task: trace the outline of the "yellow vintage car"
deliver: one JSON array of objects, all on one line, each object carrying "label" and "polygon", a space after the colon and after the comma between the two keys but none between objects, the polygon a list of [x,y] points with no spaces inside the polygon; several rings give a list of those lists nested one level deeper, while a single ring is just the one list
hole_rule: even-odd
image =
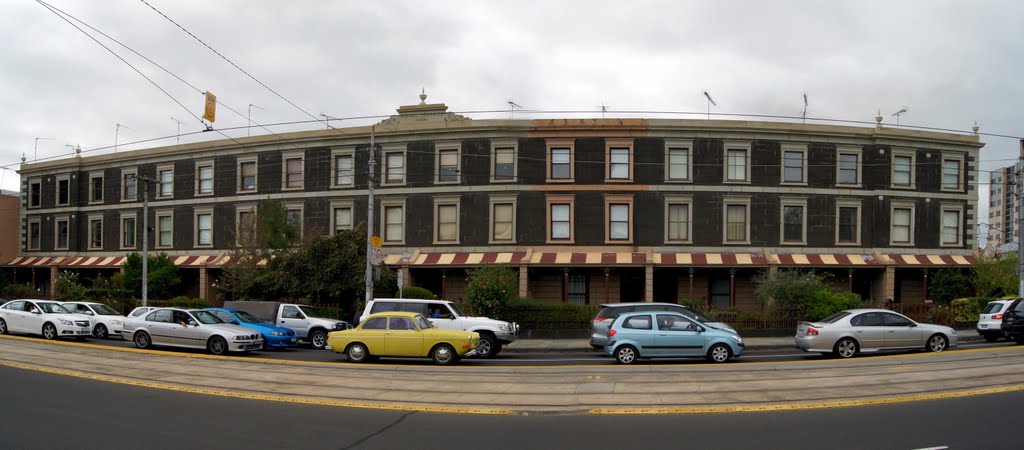
[{"label": "yellow vintage car", "polygon": [[355,328],[330,333],[327,342],[328,348],[338,353],[345,353],[350,362],[358,363],[376,359],[381,356],[396,357],[430,357],[436,364],[443,365],[452,364],[462,358],[475,355],[480,338],[477,332],[442,330],[437,328],[420,313],[393,311],[374,314],[369,316]]}]

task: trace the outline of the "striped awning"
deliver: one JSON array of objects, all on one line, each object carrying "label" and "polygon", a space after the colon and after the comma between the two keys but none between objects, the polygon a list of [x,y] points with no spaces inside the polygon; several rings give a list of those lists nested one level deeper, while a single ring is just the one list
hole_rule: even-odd
[{"label": "striped awning", "polygon": [[865,266],[882,264],[885,262],[876,260],[873,255],[841,254],[779,254],[775,256],[778,260],[777,264],[784,266],[812,266],[816,267],[825,266]]},{"label": "striped awning", "polygon": [[[460,252],[456,253],[424,253],[420,254],[413,260],[409,261],[409,265],[416,266],[473,266],[487,264],[520,264],[525,256],[526,252],[497,252],[479,253]],[[384,263],[390,265],[397,265],[401,263],[402,255],[386,255]]]},{"label": "striped awning", "polygon": [[173,264],[177,266],[201,266],[213,262],[218,257],[215,255],[203,255],[201,256],[182,256],[172,257]]},{"label": "striped awning", "polygon": [[121,255],[116,257],[18,257],[7,264],[7,266],[20,267],[38,267],[47,266],[70,267],[113,267],[120,266],[126,258]]},{"label": "striped awning", "polygon": [[589,253],[567,252],[560,252],[554,253],[542,252],[532,254],[528,264],[535,265],[556,265],[560,266],[565,265],[642,265],[646,263],[646,254],[633,252],[615,252],[607,253],[593,252]]},{"label": "striped awning", "polygon": [[757,254],[704,253],[658,253],[654,255],[654,264],[658,265],[679,266],[691,266],[748,265],[761,266],[768,265],[764,255]]},{"label": "striped awning", "polygon": [[976,258],[973,256],[949,255],[888,255],[897,266],[965,266],[970,265],[976,262]]},{"label": "striped awning", "polygon": [[[230,264],[233,259],[232,256],[228,255],[223,257],[208,264],[212,265],[219,266],[224,266]],[[258,261],[257,265],[261,266],[265,266],[267,263],[267,259],[263,258]]]}]

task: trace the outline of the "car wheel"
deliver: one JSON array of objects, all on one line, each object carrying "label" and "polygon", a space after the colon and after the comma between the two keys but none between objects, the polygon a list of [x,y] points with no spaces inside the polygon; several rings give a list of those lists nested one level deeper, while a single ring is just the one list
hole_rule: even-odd
[{"label": "car wheel", "polygon": [[732,355],[732,352],[728,345],[719,343],[712,346],[709,350],[707,354],[707,359],[713,362],[718,363],[723,363],[728,361]]},{"label": "car wheel", "polygon": [[855,340],[848,338],[843,338],[834,345],[833,354],[842,358],[849,358],[855,356],[858,351],[858,345]]},{"label": "car wheel", "polygon": [[228,352],[228,343],[223,337],[219,336],[214,336],[209,339],[207,346],[207,349],[211,354],[216,355],[222,355]]},{"label": "car wheel", "polygon": [[481,358],[491,358],[495,356],[499,350],[500,345],[494,336],[487,334],[480,334],[480,340],[478,344],[476,355]]},{"label": "car wheel", "polygon": [[987,334],[983,336],[986,341],[991,343],[992,342],[996,342],[999,338],[1000,336],[992,334]]},{"label": "car wheel", "polygon": [[356,363],[361,363],[369,360],[370,356],[368,351],[366,347],[361,343],[354,343],[350,344],[346,350],[346,354],[349,362]]},{"label": "car wheel", "polygon": [[141,349],[148,349],[151,345],[151,341],[150,337],[147,332],[141,331],[137,331],[134,336],[133,340],[136,346]]},{"label": "car wheel", "polygon": [[931,352],[941,352],[947,348],[948,344],[948,339],[944,335],[940,334],[935,334],[929,338],[928,343],[926,349]]},{"label": "car wheel", "polygon": [[99,339],[106,339],[108,336],[108,331],[105,325],[99,323],[95,328],[93,332],[93,336]]},{"label": "car wheel", "polygon": [[6,322],[2,319],[0,319],[0,334],[8,334],[8,330]]},{"label": "car wheel", "polygon": [[47,322],[43,325],[42,332],[43,337],[48,340],[52,340],[56,338],[58,333],[55,327],[52,323]]},{"label": "car wheel", "polygon": [[327,339],[327,335],[324,331],[320,330],[316,330],[309,334],[309,340],[311,345],[313,349],[320,350],[325,348]]},{"label": "car wheel", "polygon": [[638,353],[636,348],[630,345],[624,345],[615,350],[615,357],[617,362],[621,364],[633,364],[639,358]]},{"label": "car wheel", "polygon": [[433,349],[431,356],[435,364],[442,365],[448,365],[456,362],[459,358],[453,347],[447,344],[440,344]]}]

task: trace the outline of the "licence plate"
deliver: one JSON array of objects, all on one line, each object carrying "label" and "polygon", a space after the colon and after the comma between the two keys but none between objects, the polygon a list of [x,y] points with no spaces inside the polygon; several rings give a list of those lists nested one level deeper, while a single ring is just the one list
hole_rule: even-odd
[{"label": "licence plate", "polygon": [[249,344],[245,346],[246,351],[247,350],[258,350],[262,349],[262,345],[260,344]]},{"label": "licence plate", "polygon": [[986,329],[988,328],[988,324],[980,324],[978,325],[979,329]]},{"label": "licence plate", "polygon": [[295,343],[297,342],[297,338],[294,337],[289,340],[290,343]]}]

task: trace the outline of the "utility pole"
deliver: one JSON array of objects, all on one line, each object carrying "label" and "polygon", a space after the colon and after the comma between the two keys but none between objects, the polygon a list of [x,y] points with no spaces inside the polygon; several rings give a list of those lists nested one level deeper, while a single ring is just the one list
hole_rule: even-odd
[{"label": "utility pole", "polygon": [[148,208],[149,186],[151,181],[147,176],[138,178],[144,183],[143,204],[143,215],[142,260],[142,287],[141,306],[148,306],[148,217]]},{"label": "utility pole", "polygon": [[375,142],[375,126],[371,124],[371,130],[369,154],[369,173],[367,178],[368,186],[368,197],[367,240],[366,244],[367,248],[365,278],[365,300],[367,303],[373,299],[373,260],[374,248],[372,244],[372,239],[374,231],[374,191],[373,193],[374,182],[376,153]]}]

